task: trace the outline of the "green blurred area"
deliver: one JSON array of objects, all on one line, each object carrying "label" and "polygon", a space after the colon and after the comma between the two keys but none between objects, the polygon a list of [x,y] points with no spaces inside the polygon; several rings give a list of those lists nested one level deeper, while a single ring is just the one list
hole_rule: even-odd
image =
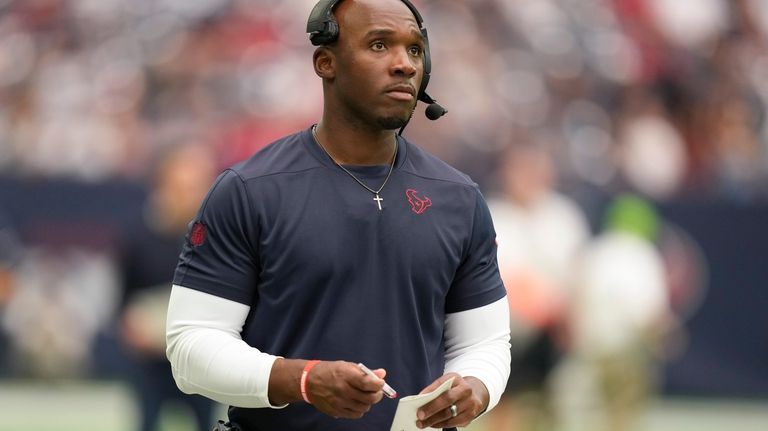
[{"label": "green blurred area", "polygon": [[[81,382],[33,383],[18,381],[0,382],[0,431],[24,431],[28,430],[43,431],[135,431],[138,426],[138,410],[134,402],[130,388],[120,383],[93,383]],[[158,431],[188,431],[195,427],[190,415],[181,406],[169,405],[163,412]],[[220,405],[219,418],[225,414],[225,407]]]},{"label": "green blurred area", "polygon": [[[50,384],[0,381],[0,431],[22,431],[26,430],[45,431],[131,431],[135,430],[136,410],[128,388],[118,383],[85,383],[79,382]],[[736,431],[765,431],[768,427],[768,400],[745,400],[665,398],[654,402],[635,431],[720,431],[729,429]],[[183,410],[171,407],[164,412],[159,431],[184,431],[192,429],[192,423]],[[466,429],[472,431],[491,431],[481,419]],[[221,405],[219,416],[224,415],[225,409]]]}]

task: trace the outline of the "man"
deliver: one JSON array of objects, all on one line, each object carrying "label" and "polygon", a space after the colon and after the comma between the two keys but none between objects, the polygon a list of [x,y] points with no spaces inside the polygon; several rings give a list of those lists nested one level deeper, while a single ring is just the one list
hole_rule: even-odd
[{"label": "man", "polygon": [[488,200],[498,236],[498,259],[501,276],[507,289],[510,309],[512,355],[511,374],[505,393],[497,407],[488,419],[494,429],[513,429],[517,431],[549,429],[558,429],[553,379],[567,347],[564,342],[565,325],[577,273],[577,258],[589,239],[589,227],[585,216],[574,201],[557,191],[557,174],[548,141],[542,137],[521,138],[502,152],[499,158],[501,163],[496,173],[500,193]]},{"label": "man", "polygon": [[159,156],[153,170],[149,192],[141,219],[133,221],[122,241],[119,263],[123,298],[120,305],[120,338],[130,364],[126,377],[134,388],[140,414],[137,429],[141,431],[153,431],[157,428],[164,407],[171,403],[182,404],[192,413],[198,431],[210,430],[214,405],[210,400],[197,395],[192,396],[181,393],[174,383],[168,362],[165,358],[165,313],[169,295],[169,286],[189,219],[194,216],[217,170],[210,152],[200,145],[185,142],[172,145]]},{"label": "man", "polygon": [[[602,230],[582,253],[579,275],[575,280],[577,287],[574,292],[570,319],[572,351],[568,359],[568,370],[573,376],[586,384],[578,386],[568,385],[563,392],[574,402],[567,404],[568,429],[623,430],[634,429],[654,395],[659,357],[665,332],[674,322],[670,309],[664,261],[656,245],[663,221],[649,202],[642,198],[627,194],[613,197],[604,215]],[[587,399],[590,406],[599,406],[596,416],[584,416]]]},{"label": "man", "polygon": [[[463,427],[497,403],[509,375],[508,306],[496,263],[495,235],[488,209],[476,185],[465,176],[396,135],[395,130],[406,126],[421,91],[427,42],[412,8],[402,0],[345,0],[332,10],[339,29],[338,38],[320,46],[313,55],[315,72],[323,80],[324,112],[318,125],[275,142],[246,161],[224,172],[215,183],[191,228],[176,274],[168,312],[167,351],[179,388],[230,404],[229,421],[243,430],[389,430],[398,401],[382,398],[383,379],[402,396],[433,390],[452,377],[452,388],[418,410],[417,427]],[[361,372],[358,362],[374,368],[375,377]]]}]

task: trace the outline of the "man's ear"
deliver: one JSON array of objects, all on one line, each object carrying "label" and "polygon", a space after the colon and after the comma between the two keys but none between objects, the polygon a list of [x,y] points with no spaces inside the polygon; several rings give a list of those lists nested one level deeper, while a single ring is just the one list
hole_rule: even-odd
[{"label": "man's ear", "polygon": [[329,47],[321,46],[315,50],[313,57],[314,69],[316,74],[323,79],[331,79],[335,78],[335,71],[336,61],[335,54]]}]

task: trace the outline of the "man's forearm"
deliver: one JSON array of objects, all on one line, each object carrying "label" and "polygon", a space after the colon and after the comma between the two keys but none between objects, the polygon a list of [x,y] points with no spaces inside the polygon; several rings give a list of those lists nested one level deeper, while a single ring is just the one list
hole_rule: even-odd
[{"label": "man's forearm", "polygon": [[269,401],[268,389],[273,364],[278,358],[260,351],[246,344],[239,335],[249,310],[247,306],[188,288],[174,286],[169,304],[167,323],[167,355],[172,365],[173,374],[179,388],[186,393],[197,393],[222,403],[242,407],[274,407],[278,405]]},{"label": "man's forearm", "polygon": [[464,377],[478,394],[487,393],[484,411],[492,409],[498,402],[505,388],[510,371],[509,318],[508,303],[506,297],[489,305],[471,310],[449,314],[446,318],[446,361],[445,372],[455,372]]},{"label": "man's forearm", "polygon": [[303,360],[278,358],[273,365],[269,380],[269,398],[271,403],[275,405],[285,404],[302,400],[300,389],[301,374],[308,360]]}]

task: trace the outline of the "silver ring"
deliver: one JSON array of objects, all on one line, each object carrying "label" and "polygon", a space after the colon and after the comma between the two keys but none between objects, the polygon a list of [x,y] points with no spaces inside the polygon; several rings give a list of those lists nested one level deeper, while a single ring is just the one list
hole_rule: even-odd
[{"label": "silver ring", "polygon": [[454,404],[450,406],[451,417],[454,418],[458,415],[458,409],[456,405]]}]

